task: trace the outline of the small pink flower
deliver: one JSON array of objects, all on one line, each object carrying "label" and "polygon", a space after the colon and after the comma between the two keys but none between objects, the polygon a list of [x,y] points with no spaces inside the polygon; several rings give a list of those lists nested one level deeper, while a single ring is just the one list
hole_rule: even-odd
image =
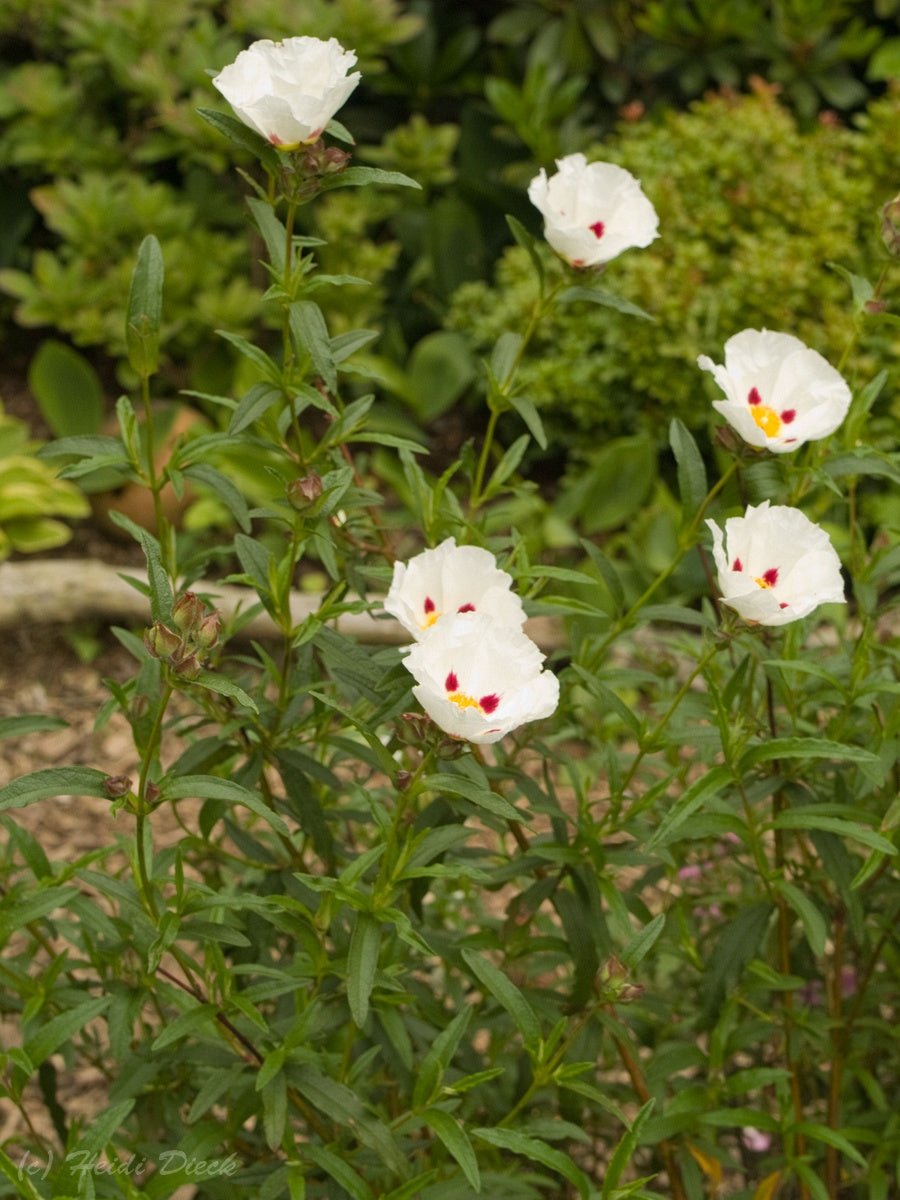
[{"label": "small pink flower", "polygon": [[741,1137],[744,1144],[751,1152],[762,1153],[770,1149],[772,1142],[772,1138],[770,1134],[759,1130],[751,1126],[742,1128]]}]

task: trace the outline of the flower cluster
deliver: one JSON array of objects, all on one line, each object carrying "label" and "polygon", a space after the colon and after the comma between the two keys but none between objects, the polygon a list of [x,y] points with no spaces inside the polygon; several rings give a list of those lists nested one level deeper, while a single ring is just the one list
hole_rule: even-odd
[{"label": "flower cluster", "polygon": [[[725,364],[719,366],[703,354],[698,359],[699,368],[710,372],[727,398],[712,405],[751,447],[779,454],[792,452],[806,442],[828,437],[841,425],[849,408],[852,393],[842,376],[823,357],[795,337],[784,333],[747,329],[725,342]],[[782,625],[806,616],[822,603],[845,601],[840,562],[826,533],[796,508],[771,504],[768,500],[755,507],[748,507],[744,516],[726,520],[724,533],[714,521],[706,521],[714,538],[713,550],[722,600],[747,621],[770,626]]]},{"label": "flower cluster", "polygon": [[495,742],[522,724],[552,715],[559,701],[559,682],[553,673],[542,669],[544,655],[522,630],[526,617],[519,597],[512,592],[512,577],[498,568],[490,552],[474,546],[458,546],[451,537],[434,549],[424,551],[405,564],[395,563],[393,579],[383,607],[416,639],[403,661],[417,682],[412,691],[431,719],[448,735],[480,745]]}]

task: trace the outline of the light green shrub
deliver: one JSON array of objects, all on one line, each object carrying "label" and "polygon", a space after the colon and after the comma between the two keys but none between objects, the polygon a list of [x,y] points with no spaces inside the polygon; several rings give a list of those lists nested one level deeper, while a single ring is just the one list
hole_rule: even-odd
[{"label": "light green shrub", "polygon": [[[588,157],[617,162],[638,176],[660,215],[660,240],[641,254],[625,254],[607,267],[606,286],[647,310],[656,319],[636,327],[630,316],[582,303],[557,309],[540,329],[522,373],[522,390],[543,410],[559,439],[665,429],[674,415],[696,429],[711,418],[708,389],[696,369],[697,352],[720,355],[723,341],[744,327],[790,331],[836,362],[851,336],[854,323],[846,280],[828,267],[832,262],[861,275],[878,275],[877,209],[898,189],[894,143],[900,112],[900,92],[875,103],[857,130],[823,125],[807,135],[768,91],[746,97],[718,96],[704,100],[685,113],[666,112],[659,120],[621,126],[615,138],[591,148]],[[466,283],[457,292],[447,325],[468,334],[482,353],[504,329],[521,327],[534,298],[534,274],[525,251],[513,246],[499,260],[495,284]],[[897,345],[873,321],[865,327],[861,359],[877,350],[885,366],[897,366]]]}]

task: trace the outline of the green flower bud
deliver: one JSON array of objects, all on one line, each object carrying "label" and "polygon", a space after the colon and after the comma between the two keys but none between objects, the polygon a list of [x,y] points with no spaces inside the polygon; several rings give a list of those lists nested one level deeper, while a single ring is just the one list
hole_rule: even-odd
[{"label": "green flower bud", "polygon": [[221,618],[218,612],[214,611],[205,616],[196,632],[194,639],[197,646],[206,650],[210,649],[217,644],[222,623]]},{"label": "green flower bud", "polygon": [[152,626],[144,632],[144,645],[153,658],[168,660],[184,649],[181,637],[161,622],[155,622]]},{"label": "green flower bud", "polygon": [[314,472],[306,476],[292,481],[287,488],[287,496],[290,504],[297,510],[301,511],[320,497],[323,491],[323,484],[320,476]]}]

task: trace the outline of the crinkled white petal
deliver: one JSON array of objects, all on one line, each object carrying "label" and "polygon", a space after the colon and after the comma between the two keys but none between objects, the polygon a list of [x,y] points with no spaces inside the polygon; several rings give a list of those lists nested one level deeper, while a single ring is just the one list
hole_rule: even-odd
[{"label": "crinkled white petal", "polygon": [[[786,506],[774,506],[765,501],[756,507],[748,507],[744,516],[726,519],[724,533],[712,519],[706,522],[713,535],[713,553],[722,599],[746,620],[772,626],[783,625],[807,615],[822,603],[840,603],[846,601],[839,559],[826,532],[809,520],[800,510]],[[770,586],[762,586],[758,582],[774,571],[776,576]]]},{"label": "crinkled white petal", "polygon": [[311,37],[295,37],[278,43],[265,39],[254,43],[213,79],[213,84],[230,103],[239,119],[272,143],[289,147],[315,140],[336,111],[343,105],[360,80],[360,73],[346,74],[356,62],[356,54],[345,50],[333,37],[327,41]]},{"label": "crinkled white petal", "polygon": [[[609,261],[628,248],[648,246],[658,235],[658,217],[652,204],[642,190],[639,181],[626,170],[614,164],[598,162],[588,164],[584,154],[573,154],[557,161],[557,173],[549,178],[543,168],[528,187],[529,198],[544,216],[544,236],[556,252],[574,266],[593,267]],[[602,226],[602,232],[595,232],[597,225]]]},{"label": "crinkled white petal", "polygon": [[[748,444],[777,453],[791,452],[806,442],[828,436],[838,428],[846,416],[851,400],[851,392],[843,377],[819,354],[792,335],[766,330],[745,330],[728,339],[724,348],[725,364],[717,365],[706,355],[698,356],[698,367],[711,373],[726,397],[725,401],[714,401],[713,406]],[[761,404],[779,419],[774,432],[766,432],[754,418],[754,407],[749,398],[754,388]],[[781,420],[784,413],[790,413],[789,420]]]},{"label": "crinkled white petal", "polygon": [[[412,691],[428,715],[446,734],[481,745],[495,742],[522,724],[550,716],[559,704],[559,683],[554,673],[542,669],[544,655],[522,631],[502,625],[482,614],[457,616],[437,623],[429,637],[413,645],[403,662],[417,682]],[[450,698],[456,694],[478,702],[489,696],[492,702],[483,710],[478,703],[462,705]]]},{"label": "crinkled white petal", "polygon": [[391,586],[383,606],[417,640],[431,635],[438,624],[464,607],[470,613],[489,615],[500,623],[520,630],[526,618],[520,598],[512,591],[513,579],[497,567],[495,557],[488,551],[474,546],[458,546],[452,536],[433,549],[427,550],[405,563],[395,563]]}]

